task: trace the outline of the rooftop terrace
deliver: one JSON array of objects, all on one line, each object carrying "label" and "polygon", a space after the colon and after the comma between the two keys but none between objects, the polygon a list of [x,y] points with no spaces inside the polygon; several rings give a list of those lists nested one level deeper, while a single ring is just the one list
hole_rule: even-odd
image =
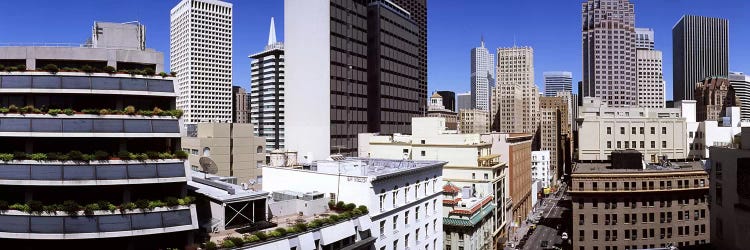
[{"label": "rooftop terrace", "polygon": [[617,169],[611,168],[612,163],[607,162],[591,163],[576,163],[572,174],[587,174],[591,173],[598,174],[612,174],[635,173],[653,173],[676,172],[699,171],[705,170],[701,161],[691,161],[689,162],[669,162],[670,166],[665,167],[663,166],[650,164],[644,169],[640,168],[636,169]]},{"label": "rooftop terrace", "polygon": [[339,160],[321,160],[313,163],[310,170],[323,173],[336,174],[340,173],[348,175],[374,177],[387,176],[398,173],[436,167],[441,167],[447,163],[443,161],[410,160],[375,159],[370,158],[347,157]]}]

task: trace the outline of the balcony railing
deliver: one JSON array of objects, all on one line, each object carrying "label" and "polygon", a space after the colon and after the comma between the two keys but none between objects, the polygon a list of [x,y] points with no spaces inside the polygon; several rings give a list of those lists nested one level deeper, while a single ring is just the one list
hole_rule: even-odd
[{"label": "balcony railing", "polygon": [[0,238],[29,239],[67,239],[71,238],[82,239],[120,237],[155,234],[193,230],[197,229],[195,206],[191,205],[190,207],[184,206],[175,209],[165,208],[158,208],[148,211],[134,211],[123,213],[98,212],[89,216],[68,216],[63,213],[59,215],[37,215],[16,211],[8,211],[0,215]]},{"label": "balcony railing", "polygon": [[170,182],[184,182],[186,178],[184,161],[178,160],[165,160],[141,162],[114,160],[110,161],[97,161],[93,164],[55,163],[32,161],[17,161],[0,165],[0,184],[11,185],[87,185],[163,183]]},{"label": "balcony railing", "polygon": [[54,92],[66,93],[81,90],[90,91],[84,93],[97,93],[97,91],[111,91],[115,90],[124,91],[152,92],[161,93],[157,95],[175,96],[174,84],[172,80],[152,78],[116,77],[107,76],[107,74],[98,74],[94,76],[82,73],[75,73],[81,75],[10,75],[0,76],[0,92],[14,92],[14,89],[34,89],[40,91],[48,90]]},{"label": "balcony railing", "polygon": [[166,119],[157,118],[155,119],[121,118],[116,118],[116,116],[108,116],[105,118],[101,118],[90,115],[93,118],[78,118],[62,116],[34,115],[20,116],[22,115],[7,115],[0,123],[0,133],[45,133],[44,137],[49,137],[49,133],[66,133],[65,136],[73,136],[77,133],[144,133],[148,134],[155,133],[164,133],[179,134],[179,122],[176,118]]}]

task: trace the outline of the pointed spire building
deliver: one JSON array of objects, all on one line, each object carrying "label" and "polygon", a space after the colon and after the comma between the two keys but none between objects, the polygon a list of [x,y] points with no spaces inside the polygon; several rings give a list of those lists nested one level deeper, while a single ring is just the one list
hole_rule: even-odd
[{"label": "pointed spire building", "polygon": [[254,135],[266,138],[266,150],[284,149],[284,48],[283,43],[276,40],[276,35],[274,19],[273,16],[271,19],[268,38],[268,42],[263,51],[249,56],[252,60],[251,67],[251,91],[249,99],[250,117],[252,123],[255,124],[254,131]]}]

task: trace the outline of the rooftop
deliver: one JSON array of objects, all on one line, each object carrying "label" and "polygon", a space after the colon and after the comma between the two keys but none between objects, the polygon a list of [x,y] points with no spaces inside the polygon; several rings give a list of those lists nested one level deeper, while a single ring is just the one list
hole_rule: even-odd
[{"label": "rooftop", "polygon": [[257,191],[246,189],[241,186],[222,181],[220,176],[213,175],[195,171],[190,171],[188,181],[189,187],[195,189],[196,193],[202,194],[212,199],[226,203],[262,199],[267,199],[269,192]]},{"label": "rooftop", "polygon": [[[304,165],[301,170],[305,170],[315,172],[327,174],[339,174],[353,176],[370,177],[379,178],[386,177],[397,174],[431,168],[441,168],[448,162],[440,161],[416,160],[404,160],[382,159],[370,158],[344,157],[337,160],[321,160],[313,162],[312,165]],[[282,169],[287,167],[278,167]]]},{"label": "rooftop", "polygon": [[612,163],[607,162],[589,163],[576,163],[572,174],[617,174],[640,173],[654,173],[677,172],[700,171],[704,171],[703,163],[700,161],[691,161],[689,162],[670,162],[670,166],[665,167],[663,166],[650,164],[644,169],[615,169],[611,168]]}]

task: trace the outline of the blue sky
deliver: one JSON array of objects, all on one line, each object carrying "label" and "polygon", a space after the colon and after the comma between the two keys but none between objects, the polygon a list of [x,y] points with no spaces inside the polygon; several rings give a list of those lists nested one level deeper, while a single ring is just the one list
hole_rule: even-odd
[{"label": "blue sky", "polygon": [[[574,76],[574,85],[581,77],[580,4],[579,0],[555,0],[537,1],[515,0],[478,0],[466,1],[428,0],[428,87],[430,92],[434,90],[453,90],[461,93],[469,90],[469,52],[472,47],[478,46],[480,37],[484,36],[486,45],[492,52],[496,47],[517,45],[532,46],[535,51],[535,63],[536,83],[542,88],[542,71],[572,71]],[[179,1],[175,0],[88,0],[46,1],[14,1],[3,5],[0,14],[0,42],[60,42],[81,43],[90,35],[90,28],[94,20],[103,21],[123,22],[138,20],[147,25],[147,46],[163,52],[168,61],[169,47],[169,11]],[[664,76],[668,84],[667,91],[671,98],[672,70],[671,29],[683,14],[692,14],[728,18],[730,25],[730,71],[750,72],[750,18],[748,4],[745,0],[633,0],[636,11],[636,26],[655,29],[656,48],[664,53]],[[283,0],[234,0],[234,30],[234,81],[236,85],[249,87],[249,62],[248,55],[262,49],[267,40],[270,17],[276,17],[277,38],[283,41]]]}]

